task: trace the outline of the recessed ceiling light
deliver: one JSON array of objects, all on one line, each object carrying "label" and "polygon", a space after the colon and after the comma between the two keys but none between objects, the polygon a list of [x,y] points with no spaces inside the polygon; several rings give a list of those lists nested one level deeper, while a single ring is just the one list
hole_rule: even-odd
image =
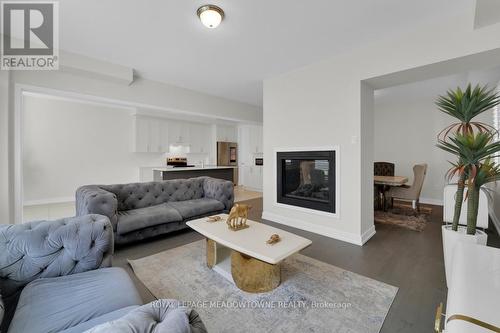
[{"label": "recessed ceiling light", "polygon": [[224,11],[220,7],[213,5],[205,5],[198,8],[197,13],[198,17],[199,17],[202,24],[211,29],[218,27],[224,17]]}]

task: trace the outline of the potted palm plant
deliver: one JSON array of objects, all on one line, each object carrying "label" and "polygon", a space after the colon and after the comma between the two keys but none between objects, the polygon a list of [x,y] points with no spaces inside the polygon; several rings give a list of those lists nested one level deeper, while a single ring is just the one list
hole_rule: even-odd
[{"label": "potted palm plant", "polygon": [[[486,245],[487,237],[483,231],[476,229],[478,211],[481,186],[489,182],[495,181],[499,178],[498,167],[492,160],[500,150],[500,143],[495,142],[496,130],[489,125],[481,122],[474,122],[473,119],[482,113],[491,109],[500,103],[500,96],[492,89],[484,87],[468,85],[464,92],[459,88],[447,92],[447,94],[439,97],[436,103],[439,110],[458,119],[460,122],[452,124],[438,134],[438,147],[456,156],[458,161],[452,162],[452,166],[446,175],[449,183],[456,181],[457,190],[455,197],[453,222],[451,226],[445,224],[442,229],[444,254],[447,282],[450,280],[450,265],[452,253],[457,242],[463,241]],[[466,199],[467,203],[467,227],[459,226],[462,204]],[[464,196],[465,188],[468,189]]]}]

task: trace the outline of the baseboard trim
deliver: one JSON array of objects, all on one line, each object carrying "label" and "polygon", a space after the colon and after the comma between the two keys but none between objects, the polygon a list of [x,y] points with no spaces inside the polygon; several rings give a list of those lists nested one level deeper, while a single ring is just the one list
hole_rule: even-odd
[{"label": "baseboard trim", "polygon": [[331,238],[339,240],[360,246],[361,246],[372,237],[375,233],[375,227],[373,226],[362,235],[359,235],[351,233],[335,230],[335,229],[322,226],[315,225],[311,225],[297,219],[282,216],[278,214],[273,213],[264,211],[262,214],[262,219],[268,220],[277,223],[300,229],[322,235]]},{"label": "baseboard trim", "polygon": [[250,191],[263,193],[263,190],[258,188],[255,188],[243,185],[238,185],[242,187],[243,187],[244,190],[246,190]]},{"label": "baseboard trim", "polygon": [[363,233],[361,237],[361,241],[362,245],[363,245],[376,234],[375,225],[372,225],[368,230]]},{"label": "baseboard trim", "polygon": [[75,202],[75,198],[73,197],[62,197],[58,198],[54,198],[46,199],[35,200],[25,201],[23,202],[23,206],[34,206],[38,205],[57,204],[68,203]]},{"label": "baseboard trim", "polygon": [[428,198],[420,198],[420,203],[425,204],[435,205],[438,206],[443,206],[443,200]]}]

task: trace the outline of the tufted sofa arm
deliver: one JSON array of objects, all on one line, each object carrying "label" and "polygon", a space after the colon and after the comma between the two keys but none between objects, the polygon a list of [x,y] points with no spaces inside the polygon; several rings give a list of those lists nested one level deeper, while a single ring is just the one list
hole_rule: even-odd
[{"label": "tufted sofa arm", "polygon": [[111,321],[97,326],[85,332],[87,333],[134,333],[138,332],[145,333],[206,333],[207,331],[197,312],[183,305],[175,300],[161,299],[142,306],[132,311],[118,320]]},{"label": "tufted sofa arm", "polygon": [[234,201],[234,187],[232,182],[224,180],[207,177],[204,182],[204,196],[207,198],[215,199],[223,203],[225,207],[223,211],[228,212],[232,208]]},{"label": "tufted sofa arm", "polygon": [[83,186],[77,189],[76,194],[76,215],[81,216],[89,214],[100,214],[108,217],[113,227],[113,230],[116,230],[117,220],[118,201],[116,195],[101,188],[95,185],[90,185],[88,186]]},{"label": "tufted sofa arm", "polygon": [[100,215],[86,215],[86,216],[67,218],[51,221],[41,221],[12,225],[0,225],[0,289],[6,303],[6,308],[9,309],[9,298],[14,297],[27,284],[36,279],[62,276],[91,270],[103,267],[111,266],[111,258],[114,250],[113,245],[113,231],[108,218]]}]

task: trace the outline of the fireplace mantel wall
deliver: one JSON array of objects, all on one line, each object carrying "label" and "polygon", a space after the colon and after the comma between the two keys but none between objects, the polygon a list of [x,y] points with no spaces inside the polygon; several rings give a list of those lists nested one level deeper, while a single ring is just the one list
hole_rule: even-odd
[{"label": "fireplace mantel wall", "polygon": [[[263,119],[264,125],[264,158],[266,162],[264,169],[264,218],[338,239],[361,245],[375,234],[373,212],[373,90],[400,84],[482,68],[500,66],[500,24],[474,30],[474,6],[471,2],[470,10],[457,14],[450,19],[428,24],[403,36],[389,38],[353,51],[265,80],[264,87]],[[339,186],[339,216],[333,217],[307,213],[275,205],[276,182],[275,173],[275,148],[283,147],[326,146],[324,145],[338,145],[341,152]],[[463,39],[471,42],[463,43]]]}]

